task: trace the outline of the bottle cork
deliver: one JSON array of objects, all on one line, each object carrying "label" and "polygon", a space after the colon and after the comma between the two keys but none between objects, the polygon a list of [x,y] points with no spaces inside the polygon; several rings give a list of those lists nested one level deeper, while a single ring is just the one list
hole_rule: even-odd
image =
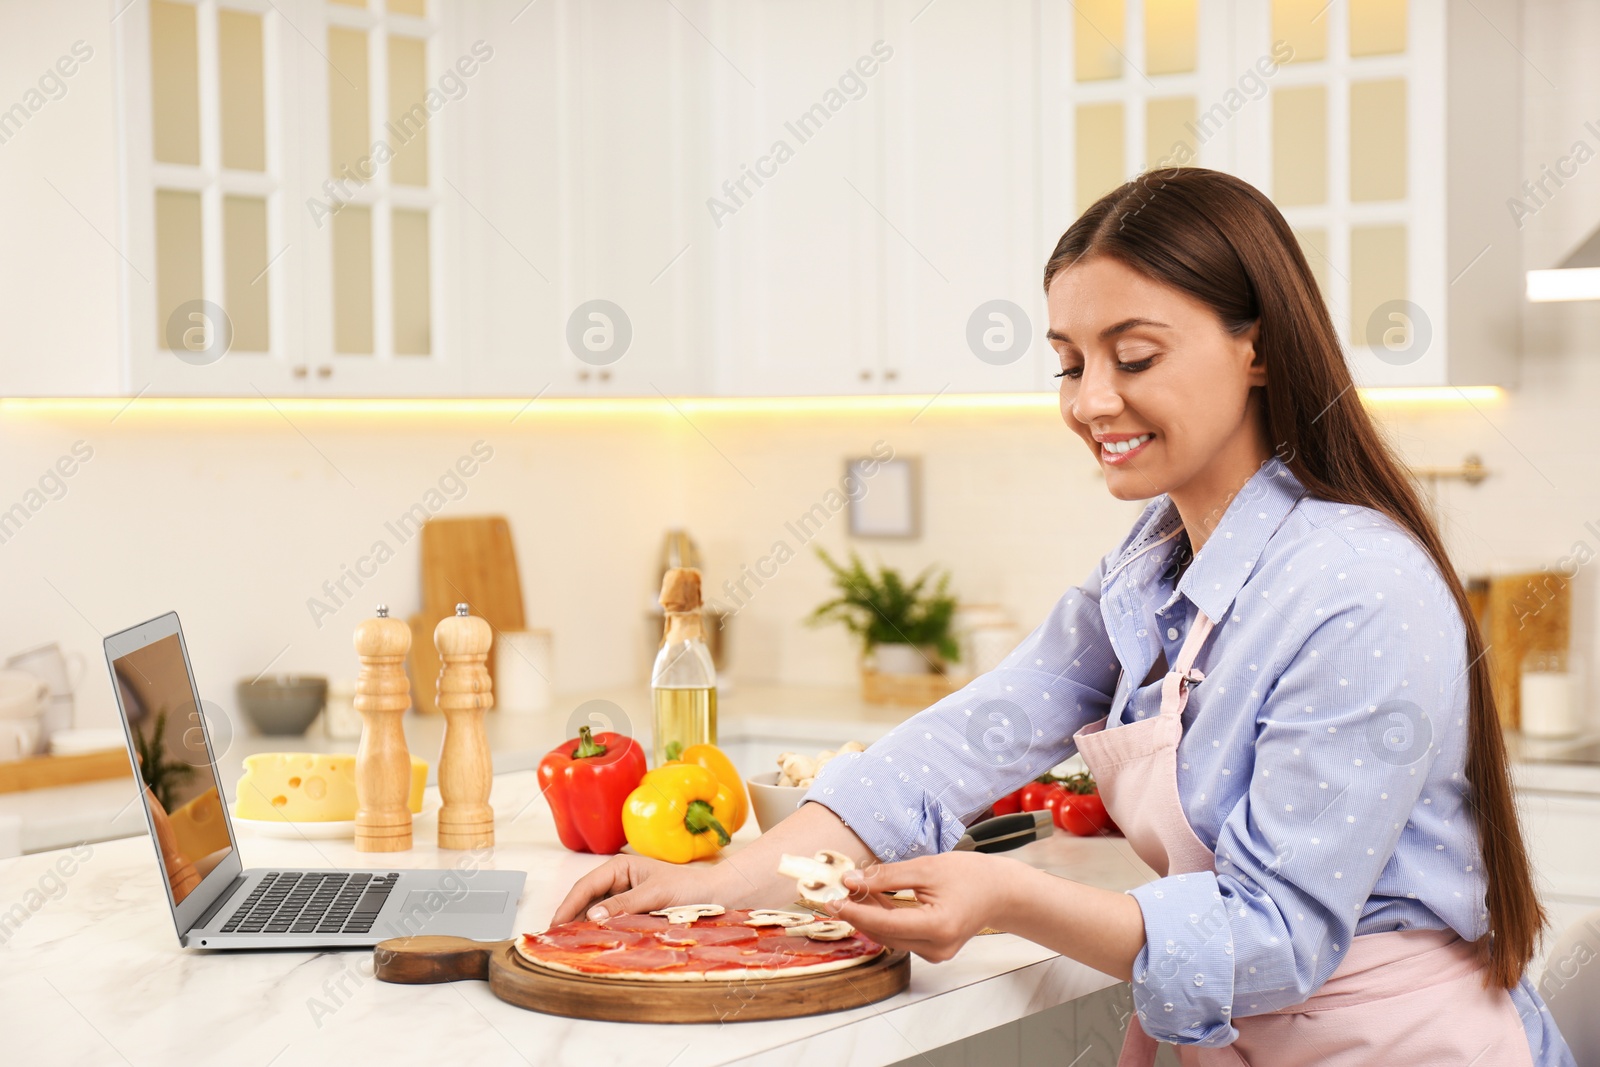
[{"label": "bottle cork", "polygon": [[692,568],[671,568],[664,574],[659,601],[665,613],[665,632],[667,641],[680,641],[703,638],[701,576],[699,570]]}]

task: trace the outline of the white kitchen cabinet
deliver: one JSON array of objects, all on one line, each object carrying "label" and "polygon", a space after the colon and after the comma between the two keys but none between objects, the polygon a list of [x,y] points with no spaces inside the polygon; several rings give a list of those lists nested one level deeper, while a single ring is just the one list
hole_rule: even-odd
[{"label": "white kitchen cabinet", "polygon": [[1590,909],[1600,907],[1600,854],[1591,846],[1600,830],[1600,794],[1557,793],[1524,789],[1519,792],[1520,809],[1541,895],[1551,902],[1583,905]]},{"label": "white kitchen cabinet", "polygon": [[717,3],[706,31],[721,54],[711,55],[710,172],[705,186],[692,195],[696,254],[711,266],[708,299],[715,392],[736,395],[872,394],[883,387],[883,244],[892,237],[883,220],[882,113],[899,50],[882,27],[882,3],[839,0],[802,5]]},{"label": "white kitchen cabinet", "polygon": [[1518,51],[1521,6],[1514,0],[1462,5],[1433,0],[1338,3],[1318,18],[1321,0],[1277,0],[1245,6],[1247,49],[1265,49],[1284,39],[1295,55],[1273,78],[1266,139],[1240,161],[1240,173],[1274,196],[1307,248],[1360,385],[1511,384],[1515,380],[1521,309],[1520,237],[1505,199],[1520,186],[1521,81],[1525,60]]},{"label": "white kitchen cabinet", "polygon": [[716,388],[721,393],[761,395],[1020,391],[1048,385],[1039,278],[1047,245],[1038,225],[1037,5],[1030,0],[942,5],[886,0],[791,9],[776,5],[728,5],[718,8],[730,62],[719,67],[713,153],[720,178],[714,247],[718,272],[709,304],[715,323]]},{"label": "white kitchen cabinet", "polygon": [[1044,338],[1043,265],[1055,238],[1041,223],[1038,181],[1040,152],[1039,43],[1035,28],[1040,6],[1026,0],[927,6],[925,0],[898,0],[885,6],[890,23],[905,27],[884,80],[882,239],[885,331],[883,392],[1025,392],[1053,385],[1054,357]]},{"label": "white kitchen cabinet", "polygon": [[117,101],[123,153],[122,236],[127,249],[123,290],[125,391],[155,395],[344,396],[452,394],[460,388],[461,362],[456,286],[461,205],[449,197],[449,174],[471,161],[459,131],[460,103],[484,59],[462,35],[458,10],[441,5],[376,6],[296,0],[277,5],[244,0],[152,1],[116,21],[116,47],[121,73]]},{"label": "white kitchen cabinet", "polygon": [[463,102],[474,165],[458,184],[464,215],[466,328],[470,337],[463,389],[470,395],[670,395],[705,392],[709,231],[699,204],[709,186],[704,107],[710,66],[721,61],[674,5],[643,6],[619,0],[563,0],[531,6],[510,0],[477,6],[473,25],[498,51],[478,92]]},{"label": "white kitchen cabinet", "polygon": [[[1513,0],[1455,6],[1442,0],[1088,0],[1046,26],[1055,47],[1058,85],[1046,102],[1057,109],[1058,148],[1046,157],[1046,189],[1069,191],[1076,212],[1116,184],[1168,158],[1235,172],[1271,196],[1294,228],[1321,287],[1359,385],[1509,384],[1515,378],[1521,304],[1520,239],[1504,198],[1519,187],[1520,107],[1519,5]],[[1187,52],[1186,39],[1198,19],[1197,47]]]}]

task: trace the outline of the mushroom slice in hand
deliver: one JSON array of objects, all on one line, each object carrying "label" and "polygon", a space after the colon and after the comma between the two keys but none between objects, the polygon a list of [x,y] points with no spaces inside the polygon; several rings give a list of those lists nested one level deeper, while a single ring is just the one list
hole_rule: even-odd
[{"label": "mushroom slice in hand", "polygon": [[812,917],[794,912],[769,909],[757,909],[751,911],[743,924],[752,927],[774,926],[793,927],[812,924]]},{"label": "mushroom slice in hand", "polygon": [[725,914],[724,906],[712,904],[694,904],[692,905],[681,905],[650,912],[651,915],[664,916],[672,925],[691,924],[701,917],[709,917]]},{"label": "mushroom slice in hand", "polygon": [[792,927],[787,930],[788,935],[802,935],[813,940],[829,941],[845,939],[851,936],[854,931],[852,924],[842,920],[823,920]]},{"label": "mushroom slice in hand", "polygon": [[854,868],[854,862],[841,853],[825,849],[808,858],[786,854],[781,856],[778,871],[780,875],[796,878],[800,896],[803,901],[824,903],[847,898],[850,892],[842,885],[843,875]]}]

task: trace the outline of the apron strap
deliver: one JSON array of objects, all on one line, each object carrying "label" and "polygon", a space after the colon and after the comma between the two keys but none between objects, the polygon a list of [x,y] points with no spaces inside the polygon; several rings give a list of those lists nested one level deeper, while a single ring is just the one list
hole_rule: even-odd
[{"label": "apron strap", "polygon": [[1200,650],[1212,631],[1214,623],[1204,612],[1197,609],[1195,621],[1190,628],[1171,671],[1165,676],[1162,688],[1161,715],[1165,717],[1181,715],[1187,700],[1187,690],[1190,683],[1203,680],[1204,674],[1192,666]]}]

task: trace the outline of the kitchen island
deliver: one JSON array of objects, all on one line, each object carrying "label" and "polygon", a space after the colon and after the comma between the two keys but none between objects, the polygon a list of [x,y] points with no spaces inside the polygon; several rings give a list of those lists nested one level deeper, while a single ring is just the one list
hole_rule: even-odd
[{"label": "kitchen island", "polygon": [[[24,1064],[185,1064],[282,1065],[320,1063],[627,1064],[656,1067],[730,1063],[880,1065],[911,1059],[927,1064],[932,1051],[987,1034],[1003,1048],[1045,1044],[1054,1060],[1084,1064],[1115,1062],[1117,984],[1110,977],[1009,934],[977,936],[953,961],[935,965],[913,958],[910,989],[890,999],[851,1010],[791,1020],[672,1026],[579,1021],[522,1010],[494,999],[484,982],[429,986],[389,985],[372,978],[371,951],[189,952],[178,947],[148,837],[133,837],[0,861],[0,1004],[4,1004],[6,1062]],[[600,859],[562,849],[533,773],[517,770],[494,779],[497,844],[490,857],[434,849],[434,816],[418,816],[414,850],[388,855],[356,853],[351,842],[239,837],[246,867],[479,867],[527,870],[528,880],[518,911],[518,930],[541,930],[571,883]],[[1104,888],[1125,890],[1152,877],[1123,840],[1055,836],[1010,854],[1034,866]],[[1095,1000],[1094,1020],[1077,1020],[1072,1005]],[[735,835],[734,849],[757,835],[752,822]]]}]

